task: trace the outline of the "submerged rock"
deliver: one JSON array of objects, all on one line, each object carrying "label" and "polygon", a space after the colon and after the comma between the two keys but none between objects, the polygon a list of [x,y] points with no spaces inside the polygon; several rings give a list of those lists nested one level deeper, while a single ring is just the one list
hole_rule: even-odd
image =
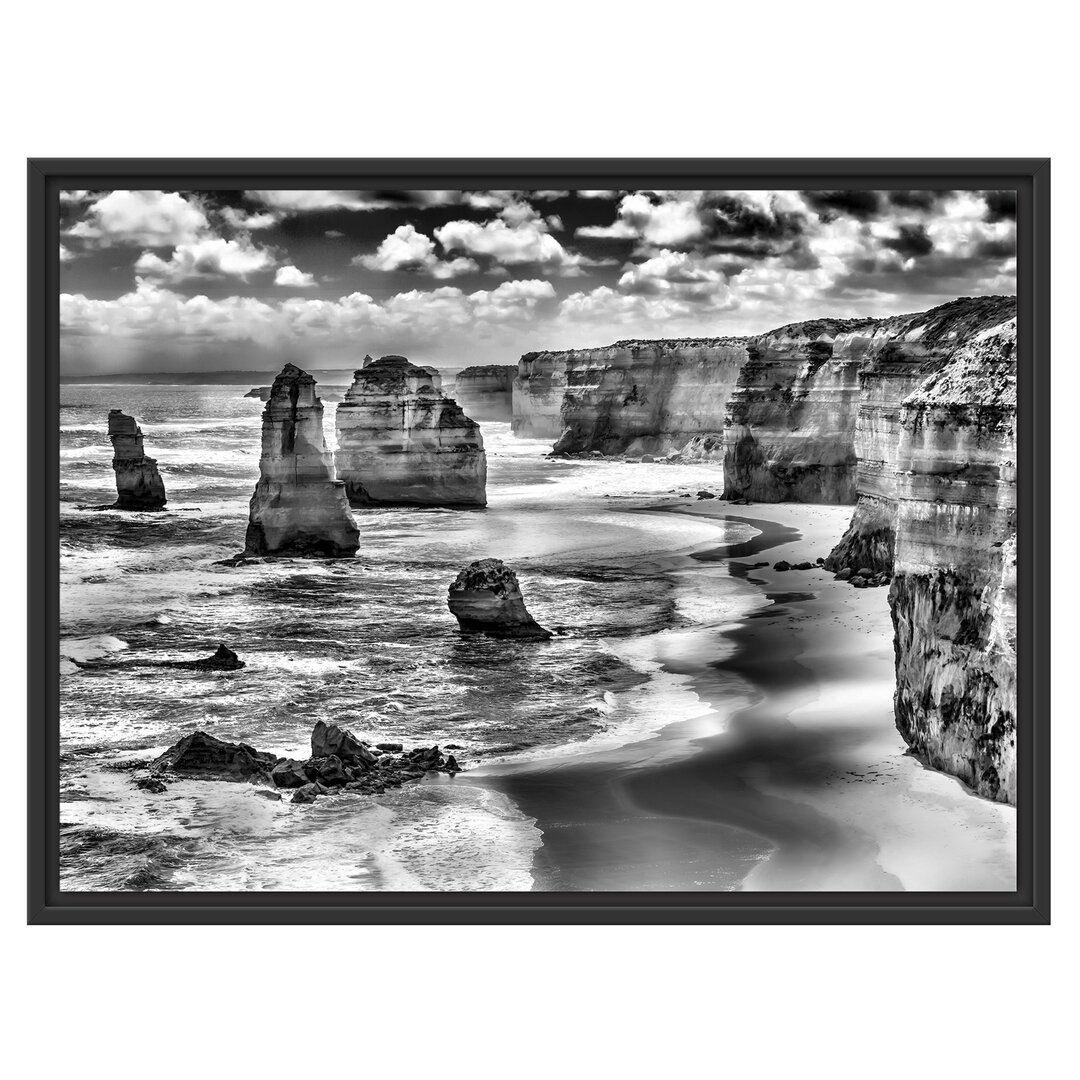
[{"label": "submerged rock", "polygon": [[338,477],[344,482],[351,505],[383,504],[480,507],[486,505],[486,456],[479,425],[466,414],[455,400],[444,396],[430,370],[411,364],[405,357],[390,355],[368,363],[354,373],[354,380],[336,412],[338,447],[335,458]]},{"label": "submerged rock", "polygon": [[466,633],[483,633],[494,637],[545,640],[551,637],[551,632],[540,626],[527,611],[515,573],[499,559],[476,560],[460,572],[449,588],[448,605],[451,612],[457,619],[461,630]]},{"label": "submerged rock", "polygon": [[162,666],[174,668],[213,671],[231,671],[240,669],[246,666],[244,661],[240,660],[236,653],[223,644],[219,644],[218,648],[212,656],[191,661],[166,661]]},{"label": "submerged rock", "polygon": [[115,474],[117,499],[112,508],[124,510],[158,510],[164,508],[167,502],[165,488],[157,468],[156,460],[144,454],[142,430],[135,418],[117,409],[111,409],[108,415],[108,432],[113,448],[112,466]]},{"label": "submerged rock", "polygon": [[180,740],[153,763],[153,771],[166,771],[185,778],[239,781],[268,779],[277,759],[274,755],[260,752],[247,744],[226,742],[202,731],[197,731]]},{"label": "submerged rock", "polygon": [[315,379],[294,365],[287,364],[274,382],[262,416],[262,452],[260,462],[260,479],[251,498],[245,555],[254,556],[279,555],[317,557],[345,557],[354,555],[358,547],[359,532],[348,505],[344,485],[335,476],[332,457],[325,445],[322,423],[323,407],[315,392]]}]

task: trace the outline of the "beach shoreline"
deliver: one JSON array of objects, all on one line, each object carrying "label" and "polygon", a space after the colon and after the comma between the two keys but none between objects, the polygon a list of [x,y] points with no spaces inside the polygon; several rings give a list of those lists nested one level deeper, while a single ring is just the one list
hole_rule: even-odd
[{"label": "beach shoreline", "polygon": [[692,553],[686,560],[719,564],[761,590],[762,606],[721,631],[727,649],[716,648],[716,660],[680,667],[703,706],[698,716],[666,726],[651,737],[612,750],[574,751],[519,765],[482,767],[471,781],[496,787],[535,822],[544,839],[534,858],[534,889],[549,891],[937,891],[1011,891],[1015,889],[1015,809],[974,796],[960,781],[925,767],[908,753],[892,721],[893,649],[886,588],[854,589],[823,569],[777,571],[775,561],[810,561],[826,556],[844,530],[851,508],[800,504],[742,506],[704,499],[693,503],[662,501],[639,511],[729,520],[758,530],[750,540]]}]

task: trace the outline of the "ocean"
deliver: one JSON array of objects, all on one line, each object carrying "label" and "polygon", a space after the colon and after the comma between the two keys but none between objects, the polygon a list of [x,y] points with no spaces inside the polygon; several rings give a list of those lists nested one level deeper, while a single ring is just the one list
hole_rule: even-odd
[{"label": "ocean", "polygon": [[[676,665],[663,657],[685,631],[723,625],[761,603],[760,593],[716,564],[688,566],[687,553],[747,539],[752,530],[738,524],[642,510],[679,494],[723,487],[717,467],[548,459],[549,442],[513,438],[507,424],[482,424],[488,455],[488,507],[484,510],[389,508],[356,511],[362,544],[354,561],[281,560],[231,568],[217,563],[242,550],[250,494],[257,479],[262,401],[243,398],[247,386],[153,386],[97,383],[62,385],[60,413],[61,747],[61,888],[74,890],[528,890],[542,833],[505,795],[468,775],[479,765],[489,777],[503,764],[639,741],[702,708]],[[289,756],[308,756],[311,728],[320,719],[346,726],[363,739],[450,747],[466,770],[455,780],[439,776],[375,797],[333,795],[306,807],[268,800],[249,784],[179,780],[158,796],[135,788],[128,764],[150,759],[194,729]],[[499,557],[517,571],[530,613],[557,635],[547,644],[461,636],[446,606],[446,589],[462,565],[481,557]],[[157,458],[170,503],[161,514],[90,510],[116,498],[105,418],[113,406],[140,417],[148,455]],[[208,656],[223,641],[248,664],[236,673],[206,673],[141,666],[143,662]],[[323,424],[333,446],[333,394],[329,394]]]}]

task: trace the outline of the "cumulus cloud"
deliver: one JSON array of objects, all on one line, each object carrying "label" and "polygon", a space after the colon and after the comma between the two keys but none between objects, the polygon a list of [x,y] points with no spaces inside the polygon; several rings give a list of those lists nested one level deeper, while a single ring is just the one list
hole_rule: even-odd
[{"label": "cumulus cloud", "polygon": [[665,199],[643,192],[636,192],[623,197],[619,205],[616,221],[609,226],[582,226],[577,231],[577,235],[588,238],[639,240],[661,247],[680,246],[703,236],[704,229],[694,201],[685,198]]},{"label": "cumulus cloud", "polygon": [[178,244],[167,261],[151,251],[144,252],[134,265],[136,273],[148,278],[175,283],[190,279],[234,276],[245,280],[249,274],[272,267],[276,260],[271,252],[256,246],[245,235],[231,241],[215,236],[206,236],[191,243]]},{"label": "cumulus cloud", "polygon": [[68,230],[68,234],[99,246],[126,245],[149,247],[171,246],[192,242],[210,226],[207,217],[199,203],[175,192],[114,190],[96,199],[88,206],[85,216]]},{"label": "cumulus cloud", "polygon": [[473,260],[464,257],[443,261],[437,255],[434,241],[411,224],[403,224],[383,240],[374,255],[361,255],[354,258],[351,264],[382,272],[403,271],[424,272],[438,279],[445,279],[480,270]]},{"label": "cumulus cloud", "polygon": [[258,230],[272,227],[279,222],[279,215],[269,212],[249,213],[245,210],[225,205],[220,211],[223,220],[230,226],[237,229],[252,230]]},{"label": "cumulus cloud", "polygon": [[59,258],[61,263],[71,261],[75,257],[72,251],[71,251],[62,244],[59,244]]},{"label": "cumulus cloud", "polygon": [[293,265],[286,265],[278,268],[275,275],[274,282],[275,286],[284,286],[300,288],[313,287],[317,284],[313,274],[303,272]]},{"label": "cumulus cloud", "polygon": [[570,276],[582,273],[582,268],[593,263],[582,255],[567,250],[548,230],[548,224],[537,216],[534,210],[526,204],[513,202],[503,209],[509,220],[502,218],[481,222],[462,220],[451,221],[434,230],[434,235],[447,252],[461,251],[470,256],[486,256],[501,266],[532,264],[554,273]]}]

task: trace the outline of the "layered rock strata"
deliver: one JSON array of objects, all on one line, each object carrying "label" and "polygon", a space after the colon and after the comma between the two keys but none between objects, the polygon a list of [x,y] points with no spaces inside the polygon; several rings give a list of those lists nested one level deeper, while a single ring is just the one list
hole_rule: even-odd
[{"label": "layered rock strata", "polygon": [[466,412],[477,421],[502,422],[512,422],[513,385],[517,372],[517,367],[512,365],[484,365],[464,368],[456,377],[454,385],[454,397]]},{"label": "layered rock strata", "polygon": [[124,510],[158,510],[165,507],[167,500],[164,485],[157,468],[156,460],[145,455],[141,429],[136,419],[118,409],[111,409],[108,415],[108,432],[113,448],[112,466],[115,474],[117,498],[113,508]]},{"label": "layered rock strata", "polygon": [[448,592],[448,606],[464,633],[481,633],[492,637],[539,640],[549,639],[552,633],[539,625],[526,609],[516,574],[499,559],[476,560],[457,575]]},{"label": "layered rock strata", "polygon": [[259,479],[251,499],[245,555],[258,556],[275,555],[292,556],[345,557],[356,554],[359,532],[349,508],[344,484],[336,478],[332,456],[325,446],[322,423],[324,407],[315,392],[315,379],[294,365],[288,363],[275,380],[262,415],[262,448]]},{"label": "layered rock strata", "polygon": [[899,439],[895,457],[896,513],[895,571],[889,597],[895,631],[896,674],[895,713],[898,729],[914,751],[934,766],[957,776],[982,795],[1013,804],[1016,798],[1016,325],[1012,320],[979,333],[951,356],[950,361],[905,399],[899,411]]},{"label": "layered rock strata", "polygon": [[869,568],[877,572],[892,572],[896,539],[897,490],[897,456],[901,438],[900,408],[905,399],[936,372],[941,371],[953,354],[981,333],[1016,316],[1015,297],[961,298],[924,313],[878,321],[869,335],[856,342],[844,342],[841,348],[863,350],[863,361],[859,373],[859,398],[853,445],[858,464],[855,479],[858,501],[849,529],[825,562],[831,570]]},{"label": "layered rock strata", "polygon": [[429,370],[412,364],[402,356],[385,356],[356,371],[353,382],[335,413],[338,447],[335,458],[338,477],[345,483],[348,500],[354,506],[377,504],[480,507],[486,505],[486,456],[479,425],[467,416],[455,400],[442,395]]}]

